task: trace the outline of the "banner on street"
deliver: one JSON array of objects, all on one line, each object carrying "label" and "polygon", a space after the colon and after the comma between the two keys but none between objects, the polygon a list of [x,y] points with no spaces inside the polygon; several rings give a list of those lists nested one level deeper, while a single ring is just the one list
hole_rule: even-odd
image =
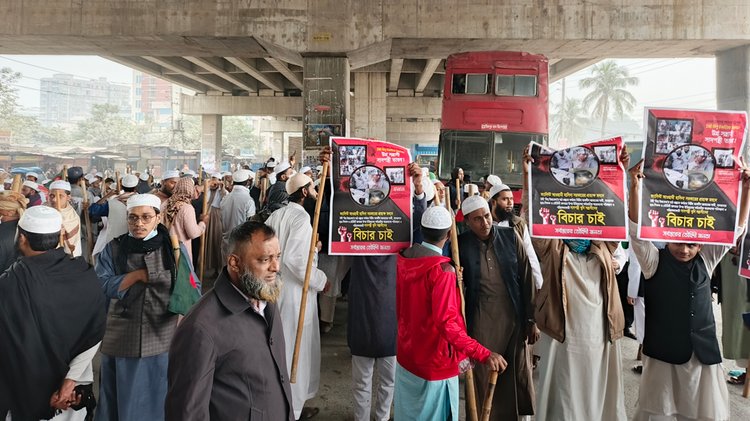
[{"label": "banner on street", "polygon": [[531,235],[535,237],[575,239],[591,239],[617,241],[624,241],[627,236],[625,201],[625,170],[618,160],[624,143],[619,136],[557,151],[542,145],[532,142],[530,152],[534,162],[529,173],[529,216]]},{"label": "banner on street", "polygon": [[331,137],[332,160],[331,171],[332,190],[330,212],[329,255],[373,255],[394,254],[411,245],[412,233],[412,199],[411,182],[408,172],[410,157],[408,149],[385,141],[338,137]]},{"label": "banner on street", "polygon": [[738,216],[737,211],[741,180],[738,159],[744,145],[747,127],[747,116],[746,112],[720,111],[707,111],[646,108],[645,113],[646,135],[644,141],[644,176],[640,201],[640,220],[638,236],[643,240],[734,245],[734,233]]}]

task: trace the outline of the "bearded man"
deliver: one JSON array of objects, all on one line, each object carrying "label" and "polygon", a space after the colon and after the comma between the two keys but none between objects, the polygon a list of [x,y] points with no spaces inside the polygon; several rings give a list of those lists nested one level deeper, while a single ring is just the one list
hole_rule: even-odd
[{"label": "bearded man", "polygon": [[257,416],[268,420],[293,420],[292,400],[286,361],[283,327],[276,303],[281,287],[279,276],[281,252],[279,242],[273,229],[260,222],[248,221],[236,227],[230,234],[227,262],[214,287],[191,310],[178,327],[170,349],[168,375],[169,385],[165,407],[167,420],[181,421],[253,419]]}]

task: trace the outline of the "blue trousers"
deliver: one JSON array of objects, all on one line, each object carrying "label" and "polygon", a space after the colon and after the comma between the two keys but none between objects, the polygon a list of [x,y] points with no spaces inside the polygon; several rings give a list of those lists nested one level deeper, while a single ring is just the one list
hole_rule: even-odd
[{"label": "blue trousers", "polygon": [[141,358],[127,358],[113,357],[103,354],[101,360],[101,373],[99,401],[96,410],[95,421],[160,421],[165,419],[164,407],[168,384],[167,378],[168,358],[168,352],[153,356]]}]

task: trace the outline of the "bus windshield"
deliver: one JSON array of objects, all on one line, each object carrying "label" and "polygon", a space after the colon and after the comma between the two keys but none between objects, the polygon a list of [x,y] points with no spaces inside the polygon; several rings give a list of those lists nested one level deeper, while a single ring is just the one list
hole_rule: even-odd
[{"label": "bus windshield", "polygon": [[464,169],[465,178],[469,176],[472,183],[478,183],[480,178],[492,174],[499,176],[505,184],[519,188],[522,184],[522,156],[524,148],[532,141],[539,143],[546,144],[546,136],[541,134],[490,132],[446,130],[441,133],[440,144],[440,169],[439,178],[444,179],[451,179],[451,171],[455,166]]}]

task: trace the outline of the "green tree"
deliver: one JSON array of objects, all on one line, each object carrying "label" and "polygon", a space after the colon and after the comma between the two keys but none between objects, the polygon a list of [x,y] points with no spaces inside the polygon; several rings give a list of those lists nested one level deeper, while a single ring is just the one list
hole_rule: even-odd
[{"label": "green tree", "polygon": [[586,110],[579,98],[569,98],[562,104],[557,104],[554,112],[551,117],[552,126],[552,130],[555,134],[555,139],[558,143],[562,139],[566,139],[574,144],[581,143],[577,141],[582,140],[585,129],[589,122],[589,118],[586,115]]},{"label": "green tree", "polygon": [[592,116],[601,119],[601,135],[604,136],[607,121],[612,110],[618,117],[622,118],[626,111],[631,111],[636,103],[635,97],[627,90],[627,86],[636,86],[639,81],[637,77],[630,76],[627,69],[618,65],[615,61],[609,60],[593,66],[590,76],[583,79],[579,82],[579,87],[583,89],[593,89],[583,100],[584,106],[592,111]]},{"label": "green tree", "polygon": [[22,77],[21,73],[13,71],[11,68],[5,67],[0,68],[0,125],[1,125],[17,114],[18,100],[17,90],[13,85]]},{"label": "green tree", "polygon": [[100,104],[92,106],[91,116],[85,120],[78,123],[75,135],[75,140],[87,145],[105,146],[109,146],[138,143],[143,140],[143,135],[142,130],[131,121],[120,116],[118,106],[107,104]]},{"label": "green tree", "polygon": [[222,123],[222,132],[223,148],[224,152],[233,155],[238,155],[239,149],[248,149],[257,155],[260,151],[260,137],[255,133],[254,129],[248,120],[242,117],[236,116],[224,117]]}]

